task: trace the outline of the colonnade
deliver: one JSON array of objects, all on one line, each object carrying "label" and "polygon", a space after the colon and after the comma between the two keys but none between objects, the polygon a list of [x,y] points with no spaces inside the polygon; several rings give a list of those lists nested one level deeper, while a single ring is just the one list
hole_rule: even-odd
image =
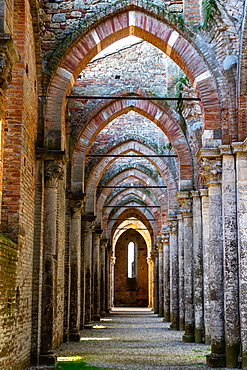
[{"label": "colonnade", "polygon": [[247,316],[246,295],[247,266],[246,262],[247,248],[247,236],[246,232],[247,210],[246,206],[247,198],[247,163],[246,142],[213,149],[202,149],[197,153],[202,166],[206,186],[201,190],[181,191],[176,194],[179,205],[179,213],[167,216],[167,225],[162,232],[156,243],[159,254],[160,273],[159,281],[163,280],[163,293],[159,295],[158,314],[164,316],[165,321],[171,322],[170,329],[184,330],[183,341],[201,343],[199,342],[211,343],[211,354],[207,356],[207,364],[213,367],[219,366],[236,367],[242,362],[242,367],[247,368],[246,351],[246,320]]},{"label": "colonnade", "polygon": [[[202,166],[205,185],[203,189],[178,191],[176,196],[179,204],[179,212],[167,216],[167,221],[157,239],[156,247],[148,258],[149,270],[149,307],[155,307],[157,313],[170,323],[170,329],[184,330],[183,342],[211,343],[211,353],[206,360],[211,367],[219,366],[236,367],[242,360],[242,368],[247,368],[247,245],[246,227],[247,223],[247,141],[217,148],[199,150],[198,157]],[[99,320],[113,305],[113,286],[115,257],[106,240],[102,239],[103,230],[96,223],[94,215],[84,215],[85,194],[69,192],[62,200],[66,206],[66,223],[65,268],[63,272],[67,286],[63,302],[64,306],[64,323],[60,323],[66,340],[80,340],[79,329],[91,327],[94,320]],[[44,205],[44,251],[40,267],[43,272],[42,289],[42,309],[40,313],[41,355],[51,362],[52,350],[56,345],[56,334],[53,328],[59,328],[55,313],[58,303],[57,295],[59,254],[64,253],[59,250],[57,216],[61,210],[61,183],[65,184],[65,166],[62,160],[46,160],[44,164],[45,178],[42,204]]]}]

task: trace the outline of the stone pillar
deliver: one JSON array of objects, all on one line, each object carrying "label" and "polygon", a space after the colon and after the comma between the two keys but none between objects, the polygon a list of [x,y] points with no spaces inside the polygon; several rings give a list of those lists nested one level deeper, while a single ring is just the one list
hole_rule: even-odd
[{"label": "stone pillar", "polygon": [[87,220],[85,232],[84,247],[84,259],[85,281],[85,321],[84,328],[92,328],[92,287],[93,289],[92,280],[92,250],[93,236],[94,224],[95,216],[86,215],[86,220]]},{"label": "stone pillar", "polygon": [[208,188],[209,204],[209,241],[210,263],[210,288],[211,324],[211,354],[207,356],[207,364],[212,367],[221,367],[225,366],[225,341],[224,318],[224,290],[223,267],[223,243],[222,220],[222,193],[221,180],[222,176],[221,159],[220,154],[218,149],[201,149],[199,153],[202,161],[203,175],[206,180]]},{"label": "stone pillar", "polygon": [[200,343],[204,342],[204,324],[203,301],[203,256],[202,233],[202,226],[201,205],[201,201],[199,191],[192,191],[191,194],[193,198],[193,238],[194,258],[193,256],[194,264],[194,299],[195,321],[195,342]]},{"label": "stone pillar", "polygon": [[203,264],[203,285],[204,315],[204,332],[205,330],[204,338],[205,344],[211,344],[211,330],[210,326],[211,320],[210,297],[210,262],[209,239],[209,208],[208,189],[202,189],[200,190],[202,209],[202,242]]},{"label": "stone pillar", "polygon": [[99,229],[95,229],[94,231],[93,238],[93,320],[96,321],[100,321],[100,296],[101,292],[100,279],[100,248],[101,238],[103,230]]},{"label": "stone pillar", "polygon": [[114,271],[115,267],[116,257],[114,257],[113,252],[112,250],[110,253],[109,251],[110,259],[110,269],[109,273],[110,277],[109,278],[110,282],[109,287],[110,287],[109,298],[110,303],[109,308],[114,307]]},{"label": "stone pillar", "polygon": [[167,220],[170,230],[170,316],[171,322],[170,329],[179,330],[179,278],[178,271],[179,273],[178,264],[178,233],[177,216],[167,216]]},{"label": "stone pillar", "polygon": [[106,256],[106,283],[107,287],[106,288],[106,313],[108,313],[110,312],[111,304],[110,289],[111,291],[111,280],[110,282],[111,277],[110,275],[111,265],[110,267],[112,254],[111,246],[109,244],[108,246]]},{"label": "stone pillar", "polygon": [[105,240],[103,240],[101,246],[101,254],[100,263],[101,267],[100,269],[101,271],[100,276],[101,286],[101,290],[100,299],[101,297],[100,304],[100,315],[101,317],[105,317],[106,315],[106,290],[107,286],[106,281],[106,253],[108,246],[108,242]]},{"label": "stone pillar", "polygon": [[195,329],[195,324],[193,292],[193,232],[192,204],[192,199],[189,192],[186,191],[177,193],[177,198],[180,204],[180,211],[183,217],[184,229],[184,297],[185,327],[185,333],[183,337],[184,342],[195,342],[195,337],[194,333]]},{"label": "stone pillar", "polygon": [[153,296],[153,261],[152,257],[147,257],[148,271],[148,282],[149,286],[148,287],[148,306],[149,308],[153,308],[154,307]]},{"label": "stone pillar", "polygon": [[180,215],[177,215],[178,225],[178,250],[179,280],[179,328],[181,331],[184,330],[185,317],[184,304],[184,224],[183,217],[180,213]]},{"label": "stone pillar", "polygon": [[[236,185],[237,203],[238,207],[237,212],[238,236],[238,249],[239,257],[238,255],[239,267],[239,291],[240,313],[240,333],[241,337],[242,367],[243,369],[247,369],[247,235],[246,231],[247,219],[247,139],[242,143],[234,143],[232,144],[234,152],[236,155]],[[228,253],[228,257],[233,260],[233,271],[235,271],[235,263],[233,255],[229,249]],[[232,183],[229,190],[233,190],[233,185]],[[233,201],[233,197],[229,198]],[[231,294],[229,290],[227,294]],[[236,343],[236,339],[232,341]],[[231,167],[230,163],[228,166]],[[228,180],[230,183],[230,178]],[[232,288],[234,289],[234,284]]]},{"label": "stone pillar", "polygon": [[161,238],[163,246],[163,267],[164,285],[163,283],[164,289],[164,321],[166,322],[170,322],[170,258],[169,237],[169,230],[167,227],[166,229],[162,231],[162,235]]},{"label": "stone pillar", "polygon": [[71,222],[70,245],[70,270],[71,274],[70,283],[70,315],[69,336],[69,340],[76,341],[80,341],[80,332],[79,334],[80,326],[81,304],[81,215],[83,204],[83,202],[79,200],[71,200]]},{"label": "stone pillar", "polygon": [[239,291],[238,254],[237,231],[237,218],[236,195],[236,180],[235,159],[231,147],[226,145],[227,146],[221,146],[220,149],[222,156],[222,205],[223,238],[224,258],[224,290],[225,330],[226,352],[226,367],[238,367],[238,363],[240,351],[239,302]]},{"label": "stone pillar", "polygon": [[154,313],[158,313],[158,304],[159,300],[158,293],[158,272],[157,274],[158,266],[158,255],[157,251],[154,246],[154,248],[152,250],[151,255],[153,262],[153,293],[154,309]]},{"label": "stone pillar", "polygon": [[45,180],[44,203],[44,243],[43,266],[42,303],[41,335],[41,350],[40,363],[55,363],[57,358],[53,355],[54,343],[55,309],[55,303],[56,299],[55,295],[56,281],[56,276],[55,272],[56,264],[57,231],[56,227],[57,219],[57,203],[58,181],[63,178],[64,171],[62,162],[49,160],[45,164]]},{"label": "stone pillar", "polygon": [[162,242],[160,237],[158,237],[156,241],[157,250],[158,254],[158,276],[159,294],[159,301],[158,312],[158,316],[163,317],[164,313],[164,305],[163,307],[164,301],[164,297],[163,278],[163,247]]}]

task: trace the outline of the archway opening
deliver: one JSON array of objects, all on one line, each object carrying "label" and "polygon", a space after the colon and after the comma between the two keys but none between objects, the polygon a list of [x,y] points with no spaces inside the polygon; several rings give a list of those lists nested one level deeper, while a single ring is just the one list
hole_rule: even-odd
[{"label": "archway opening", "polygon": [[147,252],[147,245],[142,235],[138,232],[132,229],[129,229],[120,236],[116,244],[115,253],[116,258],[115,267],[114,290],[114,307],[148,307],[149,300],[148,293],[148,275]]}]

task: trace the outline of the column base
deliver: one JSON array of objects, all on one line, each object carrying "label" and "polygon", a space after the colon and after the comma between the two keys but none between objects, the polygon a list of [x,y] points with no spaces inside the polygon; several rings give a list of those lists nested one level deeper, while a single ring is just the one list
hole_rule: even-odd
[{"label": "column base", "polygon": [[205,344],[211,344],[211,336],[209,335],[205,335]]},{"label": "column base", "polygon": [[173,323],[175,322],[171,323],[170,328],[168,329],[173,330],[179,330],[179,324],[177,323]]},{"label": "column base", "polygon": [[94,315],[92,319],[94,320],[92,321],[96,321],[94,322],[99,321],[100,321],[101,316],[99,314],[95,314],[97,315]]},{"label": "column base", "polygon": [[100,316],[101,318],[106,317],[106,312],[105,311],[101,311]]},{"label": "column base", "polygon": [[[240,347],[240,343],[238,342],[234,344],[227,344],[226,347],[226,367],[231,368],[238,368],[239,362]],[[245,358],[247,357],[243,357]],[[247,359],[245,360],[246,361]],[[247,362],[246,363],[247,365]]]},{"label": "column base", "polygon": [[93,325],[90,321],[90,323],[85,323],[84,325],[84,329],[93,329]]},{"label": "column base", "polygon": [[63,341],[64,343],[69,342],[69,333],[65,333],[63,336]]},{"label": "column base", "polygon": [[184,331],[185,329],[184,319],[180,319],[179,324],[179,329],[180,331]]},{"label": "column base", "polygon": [[170,319],[170,315],[168,313],[164,313],[164,317],[163,321],[166,322],[170,322],[171,320]]},{"label": "column base", "polygon": [[49,351],[46,353],[44,353],[39,356],[39,365],[56,365],[57,363],[57,357],[54,353],[53,351]]},{"label": "column base", "polygon": [[80,342],[80,333],[78,332],[74,332],[76,333],[69,333],[69,341],[76,342]]},{"label": "column base", "polygon": [[194,334],[190,333],[186,334],[184,334],[182,338],[182,341],[188,343],[193,343],[195,342],[195,338]]},{"label": "column base", "polygon": [[204,331],[201,329],[195,329],[195,343],[203,343],[205,342],[204,335]]},{"label": "column base", "polygon": [[206,356],[206,361],[207,365],[213,368],[220,367],[225,367],[226,365],[226,359],[225,354],[221,355],[213,354],[211,354]]}]

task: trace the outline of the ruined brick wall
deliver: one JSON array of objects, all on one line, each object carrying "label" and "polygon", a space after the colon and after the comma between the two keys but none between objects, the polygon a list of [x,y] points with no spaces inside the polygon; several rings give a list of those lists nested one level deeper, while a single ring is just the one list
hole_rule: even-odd
[{"label": "ruined brick wall", "polygon": [[9,262],[1,255],[1,261],[5,266],[11,278],[11,289],[7,289],[4,299],[5,320],[3,324],[1,336],[4,338],[3,347],[5,351],[1,366],[2,369],[20,369],[28,365],[30,360],[31,336],[32,282],[33,239],[34,227],[34,200],[35,178],[35,143],[37,128],[37,87],[35,50],[31,15],[28,1],[17,1],[14,7],[14,30],[13,37],[20,56],[20,61],[12,71],[12,82],[6,93],[6,114],[4,148],[3,185],[2,230],[16,241],[16,247],[12,247],[10,254],[15,254],[15,260]]},{"label": "ruined brick wall", "polygon": [[[116,250],[115,254],[116,258],[115,269],[115,289],[114,302],[115,306],[144,307],[148,307],[148,279],[147,275],[148,271],[147,260],[147,247],[145,242],[142,236],[138,232],[131,230],[127,231],[121,235],[116,245]],[[127,247],[130,241],[133,241],[137,248],[137,269],[136,284],[128,279],[127,274]]]}]

